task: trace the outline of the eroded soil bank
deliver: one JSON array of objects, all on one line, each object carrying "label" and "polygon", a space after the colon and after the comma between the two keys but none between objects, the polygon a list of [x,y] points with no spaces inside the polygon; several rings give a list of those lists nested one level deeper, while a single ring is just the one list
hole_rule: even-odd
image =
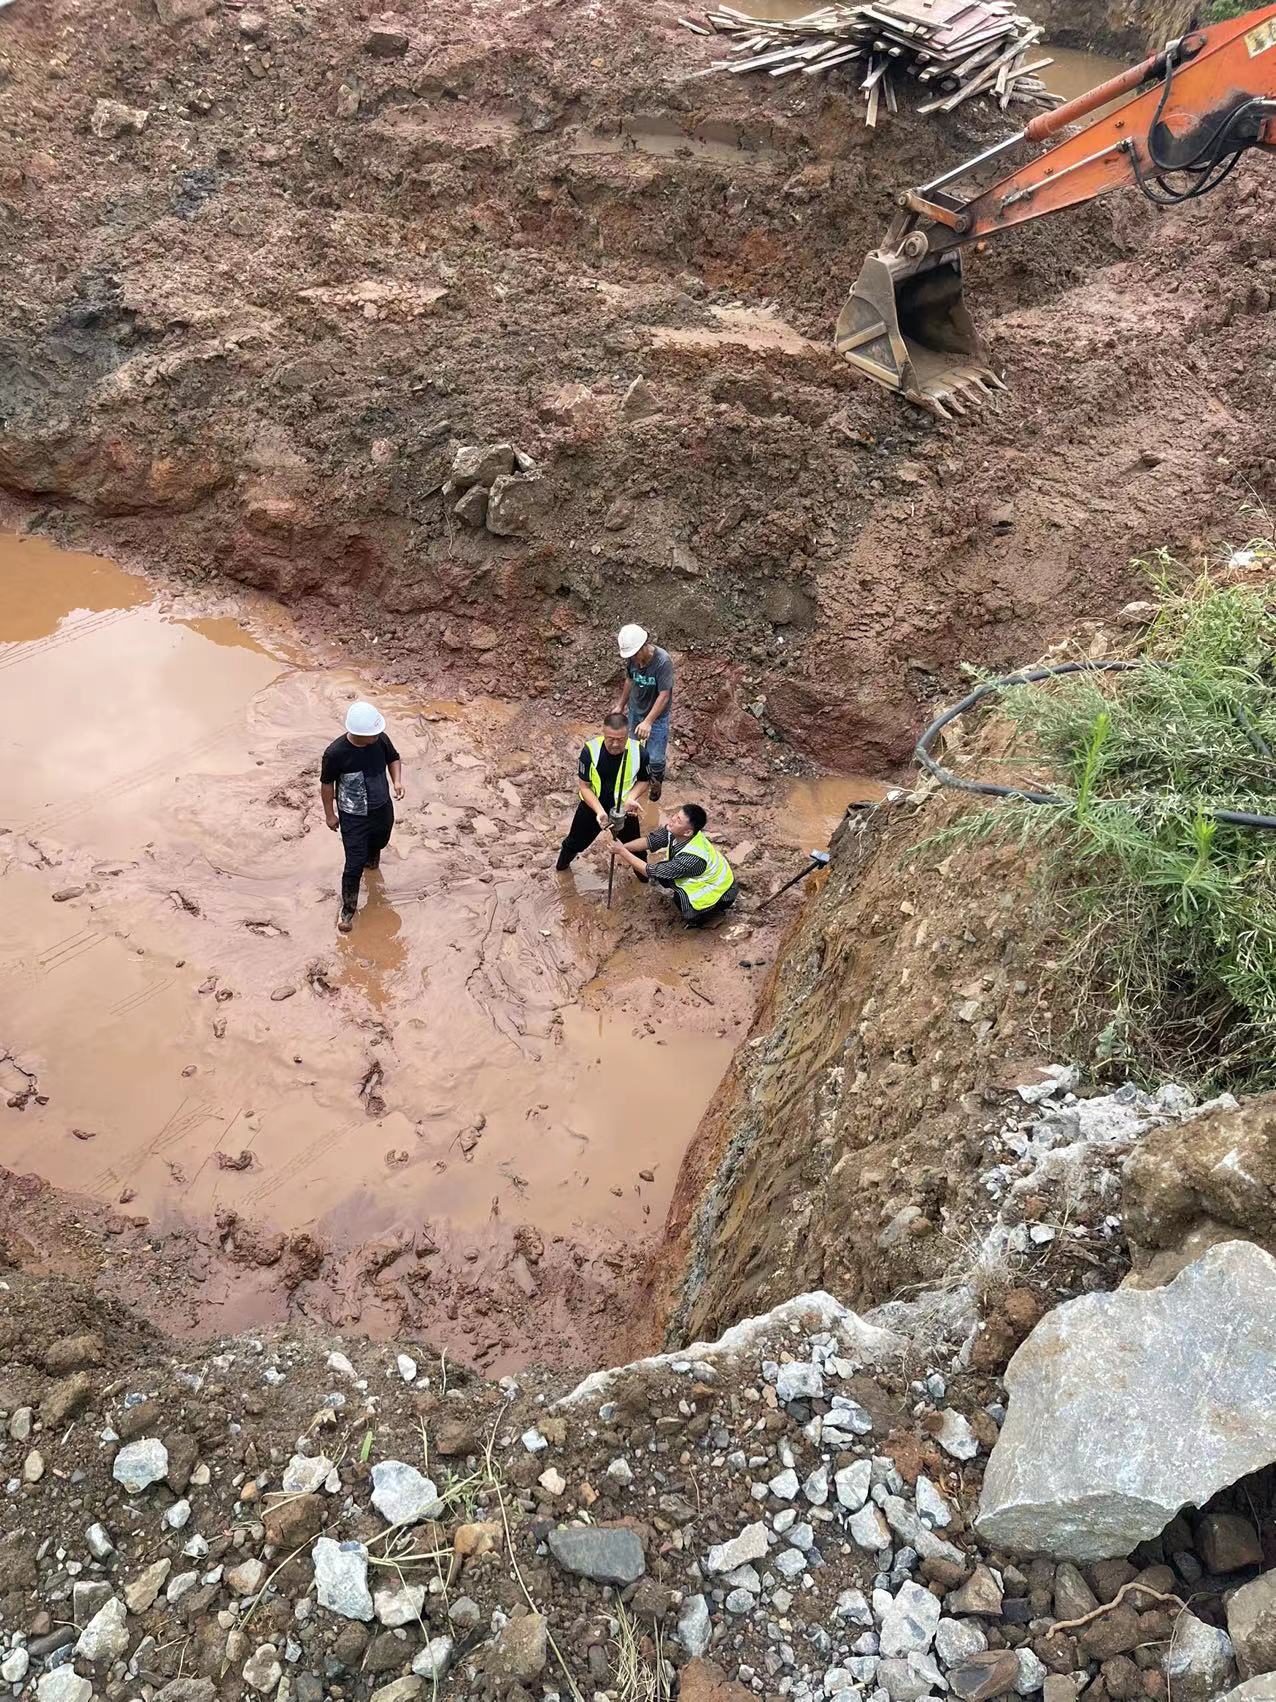
[{"label": "eroded soil bank", "polygon": [[[437,701],[407,688],[384,690],[304,649],[286,615],[263,599],[226,606],[154,589],[108,562],[7,535],[0,539],[0,715],[7,780],[0,820],[0,1040],[7,1100],[0,1143],[7,1251],[40,1269],[74,1269],[181,1333],[258,1326],[293,1314],[382,1335],[412,1322],[455,1356],[498,1368],[544,1352],[582,1364],[638,1309],[631,1287],[661,1226],[683,1152],[728,1061],[774,947],[785,905],[707,935],[689,935],[627,879],[607,912],[602,856],[586,855],[566,877],[551,873],[583,731],[533,704]],[[334,931],[340,844],[323,828],[316,760],[353,696],[375,688],[405,758],[408,786],[390,852],[349,937]],[[733,772],[675,766],[679,786],[712,797],[723,844],[740,847],[752,903],[829,833],[854,783],[796,782],[757,762]]]}]

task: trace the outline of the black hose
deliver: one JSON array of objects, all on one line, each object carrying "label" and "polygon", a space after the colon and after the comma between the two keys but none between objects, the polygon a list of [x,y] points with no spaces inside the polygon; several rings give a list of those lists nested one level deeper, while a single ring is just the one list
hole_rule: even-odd
[{"label": "black hose", "polygon": [[[1067,663],[1033,669],[982,683],[928,725],[917,742],[914,755],[919,765],[942,784],[965,792],[1044,805],[1066,804],[1068,800],[1057,794],[1025,790],[982,781],[968,780],[941,766],[930,753],[930,746],[941,731],[992,692],[1074,673],[1138,670],[1144,663],[1122,660],[1099,660]],[[1206,813],[1216,821],[1232,825],[1276,831],[1276,817],[1223,809],[1206,809]]]},{"label": "black hose", "polygon": [[[1241,130],[1240,121],[1254,108],[1264,109],[1264,97],[1251,96],[1224,116],[1206,142],[1202,144],[1191,158],[1176,164],[1159,153],[1156,137],[1171,93],[1185,38],[1166,51],[1163,89],[1147,137],[1148,158],[1155,174],[1156,190],[1144,175],[1135,145],[1129,143],[1136,184],[1147,199],[1157,206],[1177,205],[1210,192],[1225,180],[1253,140],[1241,137],[1229,155],[1224,153]],[[1166,179],[1171,175],[1184,175],[1195,180],[1182,190]]]}]

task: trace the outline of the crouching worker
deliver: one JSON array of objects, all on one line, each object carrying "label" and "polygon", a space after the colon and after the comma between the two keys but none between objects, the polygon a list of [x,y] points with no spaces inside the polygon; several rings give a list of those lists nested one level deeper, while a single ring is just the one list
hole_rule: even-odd
[{"label": "crouching worker", "polygon": [[699,927],[725,912],[736,900],[738,888],[728,860],[705,835],[706,813],[698,804],[685,804],[671,814],[668,825],[647,836],[645,849],[634,849],[612,836],[610,854],[630,865],[641,881],[653,883],[676,902],[686,927]]},{"label": "crouching worker", "polygon": [[602,734],[587,741],[581,748],[578,761],[578,804],[567,835],[561,843],[556,867],[559,872],[568,869],[574,858],[591,845],[613,818],[624,819],[617,838],[624,843],[638,838],[641,831],[639,813],[649,791],[648,755],[636,739],[629,737],[626,714],[614,711],[604,719]]}]

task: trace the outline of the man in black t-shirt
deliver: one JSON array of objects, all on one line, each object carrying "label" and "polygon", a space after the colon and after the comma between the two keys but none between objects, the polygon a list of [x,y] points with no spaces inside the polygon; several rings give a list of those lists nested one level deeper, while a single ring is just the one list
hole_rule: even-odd
[{"label": "man in black t-shirt", "polygon": [[396,799],[404,796],[400,755],[385,730],[385,718],[368,702],[355,702],[347,712],[344,733],[325,748],[321,767],[321,795],[328,829],[341,832],[345,853],[338,927],[341,932],[350,932],[357,908],[362,872],[379,868],[380,855],[389,840],[394,820],[391,788]]},{"label": "man in black t-shirt", "polygon": [[615,711],[605,718],[601,734],[582,745],[578,762],[578,804],[567,835],[561,843],[556,870],[565,871],[577,855],[594,842],[613,814],[624,816],[617,837],[625,842],[638,837],[641,830],[639,811],[648,794],[650,778],[646,753],[636,739],[629,738],[627,716]]}]

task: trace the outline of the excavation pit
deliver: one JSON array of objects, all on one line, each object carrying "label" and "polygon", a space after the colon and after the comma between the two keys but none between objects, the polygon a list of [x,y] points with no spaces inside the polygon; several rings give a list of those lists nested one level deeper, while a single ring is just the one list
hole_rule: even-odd
[{"label": "excavation pit", "polygon": [[[626,875],[608,913],[602,854],[585,855],[566,877],[551,872],[582,732],[523,704],[435,702],[314,661],[280,611],[263,601],[245,618],[200,614],[109,562],[6,536],[0,698],[8,777],[0,840],[0,1039],[9,1057],[2,1162],[10,1172],[36,1175],[104,1216],[104,1256],[126,1294],[128,1261],[115,1255],[140,1235],[173,1259],[173,1286],[148,1302],[176,1330],[253,1327],[301,1310],[378,1335],[427,1319],[459,1356],[501,1368],[533,1354],[568,1361],[627,1317],[688,1144],[744,1030],[783,909],[705,934],[686,934]],[[335,932],[340,844],[325,828],[317,791],[317,759],[354,696],[376,695],[404,758],[408,796],[352,934]],[[865,787],[829,779],[792,788],[764,850],[788,868]],[[746,805],[731,820],[768,819]]]}]

